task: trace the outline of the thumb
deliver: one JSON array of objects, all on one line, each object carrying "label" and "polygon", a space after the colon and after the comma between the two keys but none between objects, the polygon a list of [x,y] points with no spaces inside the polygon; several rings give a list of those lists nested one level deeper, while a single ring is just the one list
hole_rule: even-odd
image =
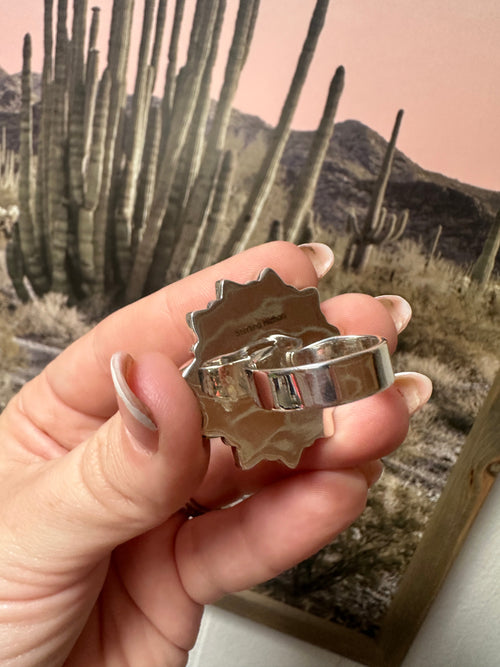
[{"label": "thumb", "polygon": [[32,489],[35,511],[31,513],[32,533],[43,536],[43,545],[37,545],[38,553],[42,547],[46,556],[80,559],[83,565],[105,555],[116,546],[160,524],[184,505],[200,482],[208,465],[208,450],[203,447],[201,435],[201,418],[196,398],[171,360],[160,354],[149,355],[136,362],[127,354],[119,352],[111,360],[112,377],[116,392],[119,411],[107,421],[86,441],[64,456],[43,465]]}]

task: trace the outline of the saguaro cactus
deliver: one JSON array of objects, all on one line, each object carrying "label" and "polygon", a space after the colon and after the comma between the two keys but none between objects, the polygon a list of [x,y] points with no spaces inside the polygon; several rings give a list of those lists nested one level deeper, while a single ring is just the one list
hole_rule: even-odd
[{"label": "saguaro cactus", "polygon": [[404,232],[408,221],[408,211],[404,211],[399,217],[394,214],[387,216],[387,210],[382,207],[392,167],[397,139],[404,111],[400,109],[397,114],[390,141],[389,141],[378,178],[376,180],[371,200],[364,222],[359,224],[355,212],[351,213],[349,221],[353,229],[353,235],[344,257],[343,264],[344,268],[358,271],[362,271],[366,265],[374,245],[378,245],[388,242],[398,240]]},{"label": "saguaro cactus", "polygon": [[284,224],[288,240],[295,243],[300,238],[302,228],[305,223],[307,212],[311,207],[319,176],[334,128],[334,121],[339,100],[344,86],[345,70],[341,65],[336,71],[331,82],[324,111],[317,131],[314,136],[307,160],[300,175],[292,194],[287,212],[284,219]]}]

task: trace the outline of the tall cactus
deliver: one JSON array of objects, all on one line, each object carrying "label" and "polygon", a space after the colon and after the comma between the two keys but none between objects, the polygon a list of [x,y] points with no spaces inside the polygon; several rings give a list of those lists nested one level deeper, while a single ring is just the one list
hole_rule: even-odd
[{"label": "tall cactus", "polygon": [[20,155],[19,198],[20,203],[19,218],[19,229],[20,247],[23,255],[26,272],[34,289],[37,294],[43,294],[48,288],[46,273],[39,244],[40,239],[35,233],[33,214],[33,196],[32,189],[33,175],[32,150],[32,95],[31,72],[31,38],[29,34],[24,37],[22,82],[22,105],[20,117]]},{"label": "tall cactus", "polygon": [[234,171],[234,155],[232,151],[227,151],[224,156],[220,165],[220,169],[216,170],[213,186],[213,198],[210,196],[206,209],[207,213],[206,223],[200,226],[198,236],[193,246],[191,254],[188,258],[184,269],[183,276],[208,266],[212,257],[218,257],[222,249],[226,236],[223,231],[230,196]]},{"label": "tall cactus", "polygon": [[53,60],[53,28],[52,24],[53,0],[44,0],[44,52],[42,78],[42,91],[40,128],[38,142],[35,208],[36,228],[41,238],[40,242],[45,263],[47,267],[47,273],[50,274],[49,267],[50,254],[49,211],[48,183],[49,179],[50,139],[50,116],[49,112],[51,103],[50,98],[52,94]]},{"label": "tall cactus", "polygon": [[351,210],[348,221],[352,227],[353,233],[350,243],[346,251],[343,262],[343,268],[361,272],[366,268],[374,247],[399,240],[406,229],[409,218],[409,211],[406,209],[398,215],[395,213],[388,215],[387,210],[384,206],[380,211],[379,216],[368,231],[358,223],[356,212]]},{"label": "tall cactus", "polygon": [[7,189],[15,189],[18,182],[18,172],[16,171],[17,157],[15,151],[8,148],[7,143],[6,126],[2,126],[2,130],[0,146],[0,187]]},{"label": "tall cactus", "polygon": [[[233,100],[252,38],[259,4],[259,0],[240,0],[232,41],[227,60],[222,88],[204,150],[201,165],[184,211],[184,218],[181,231],[177,240],[167,276],[168,280],[172,281],[184,275],[191,261],[187,258],[192,254],[193,245],[205,245],[213,241],[210,237],[203,241],[200,234],[209,233],[210,226],[206,226],[209,214],[210,195],[217,177],[216,172],[225,143]],[[218,256],[212,253],[213,258]]]},{"label": "tall cactus", "polygon": [[491,226],[480,256],[473,266],[471,274],[471,279],[478,283],[483,288],[487,285],[494,268],[496,258],[500,249],[500,210],[499,210]]},{"label": "tall cactus", "polygon": [[252,243],[260,214],[272,188],[283,152],[290,133],[291,124],[318,40],[323,27],[328,7],[329,0],[317,0],[308,31],[284,105],[270,145],[255,181],[254,185],[242,212],[223,251],[223,256],[228,256],[234,252],[240,252]]},{"label": "tall cactus", "polygon": [[307,160],[292,193],[288,209],[284,219],[284,227],[287,232],[287,237],[289,241],[296,243],[301,236],[301,232],[306,220],[307,214],[311,207],[319,176],[334,129],[334,122],[338,104],[344,86],[345,70],[341,65],[336,71],[331,82],[323,114],[318,128],[313,139]]},{"label": "tall cactus", "polygon": [[[179,103],[174,106],[170,122],[170,128],[165,151],[161,158],[154,199],[134,261],[126,292],[127,301],[133,301],[142,295],[160,234],[163,221],[167,208],[176,170],[181,152],[186,140],[189,127],[195,109],[205,63],[210,49],[210,42],[217,11],[217,3],[209,3],[203,6],[209,10],[203,10],[202,3],[198,2],[197,6],[199,27],[195,18],[193,23],[192,38],[184,72],[184,90],[189,92],[181,98],[176,92]],[[164,275],[166,267],[160,268]]]},{"label": "tall cactus", "polygon": [[[164,282],[168,267],[169,277],[183,275],[216,259],[231,233],[227,213],[234,169],[232,154],[227,151],[226,138],[234,95],[249,50],[259,7],[259,0],[240,0],[222,88],[212,121],[208,123],[210,96],[210,75],[217,54],[226,0],[196,0],[186,63],[177,73],[177,53],[185,0],[175,1],[163,100],[158,108],[151,103],[166,20],[167,0],[145,0],[143,7],[143,29],[131,114],[126,107],[126,76],[135,0],[113,0],[110,34],[104,73],[99,81],[100,55],[96,48],[100,11],[94,7],[85,51],[88,0],[73,0],[70,12],[67,0],[44,0],[44,66],[42,80],[42,112],[35,194],[32,190],[32,140],[31,105],[24,101],[21,160],[20,205],[22,212],[18,232],[9,249],[10,268],[21,298],[28,298],[32,290],[22,291],[25,271],[36,293],[50,288],[79,299],[91,294],[109,294],[115,303],[133,300]],[[274,144],[265,161],[246,210],[252,210],[253,226],[271,187],[290,128],[291,119],[325,16],[329,0],[317,0],[309,30],[277,129]],[[6,174],[6,150],[0,149],[1,167]],[[53,12],[57,12],[55,46],[53,50]],[[71,36],[67,32],[68,18],[72,13]]]},{"label": "tall cactus", "polygon": [[149,62],[149,53],[151,49],[155,0],[145,0],[143,24],[139,53],[136,81],[132,104],[132,116],[130,124],[130,147],[126,158],[125,175],[118,193],[118,204],[116,214],[116,247],[115,252],[121,278],[125,284],[128,278],[132,259],[131,255],[132,221],[136,196],[138,179],[142,160],[147,119],[149,114],[150,97],[148,87],[148,79],[150,75]]},{"label": "tall cactus", "polygon": [[66,172],[67,102],[66,88],[67,80],[68,46],[68,38],[66,26],[67,16],[67,0],[59,0],[57,15],[56,44],[54,74],[54,80],[52,84],[52,93],[49,98],[50,129],[49,134],[50,147],[49,156],[48,188],[50,251],[50,256],[52,271],[52,289],[58,292],[69,294],[70,290],[67,265],[68,219]]},{"label": "tall cactus", "polygon": [[99,88],[94,116],[94,124],[89,158],[86,166],[85,179],[86,185],[83,204],[79,211],[78,228],[78,245],[82,286],[84,293],[91,291],[94,281],[94,235],[95,231],[94,216],[98,202],[102,181],[103,160],[105,145],[109,106],[110,86],[111,85],[109,72],[105,70]]},{"label": "tall cactus", "polygon": [[383,203],[392,168],[394,158],[396,143],[404,111],[400,109],[397,114],[390,141],[387,146],[379,175],[376,181],[368,210],[364,222],[359,224],[355,213],[351,214],[349,221],[353,229],[353,236],[344,256],[343,265],[345,269],[351,269],[355,271],[362,271],[366,265],[374,245],[378,245],[387,242],[398,240],[404,232],[408,221],[408,211],[403,212],[400,217],[393,215],[387,217],[387,210],[383,208]]},{"label": "tall cactus", "polygon": [[113,170],[117,167],[116,153],[118,142],[119,126],[125,100],[126,86],[125,76],[129,50],[134,0],[122,0],[118,2],[114,1],[113,5],[108,52],[108,69],[111,80],[108,119],[104,151],[102,171],[102,179],[98,204],[94,216],[94,260],[95,276],[94,291],[99,292],[104,292],[106,288],[106,261],[111,255],[111,250],[107,244],[109,237],[109,222],[112,198],[112,188],[115,183]]}]

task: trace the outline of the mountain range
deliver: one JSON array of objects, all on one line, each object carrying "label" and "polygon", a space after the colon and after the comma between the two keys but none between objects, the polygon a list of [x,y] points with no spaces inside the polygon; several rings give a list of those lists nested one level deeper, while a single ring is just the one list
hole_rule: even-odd
[{"label": "mountain range", "polygon": [[[490,226],[500,206],[500,193],[479,188],[423,169],[397,149],[384,204],[390,212],[399,212],[408,208],[410,217],[405,236],[421,241],[426,249],[431,247],[439,225],[443,227],[438,249],[442,256],[464,265],[472,263],[479,255]],[[358,120],[347,120],[336,124],[319,179],[314,202],[314,209],[323,225],[343,232],[347,231],[348,210],[355,209],[361,220],[366,210],[372,189],[383,159],[387,143],[385,139]],[[21,81],[21,74],[8,75],[0,66],[0,128],[7,127],[7,147],[17,150],[19,145],[19,120]],[[287,187],[292,187],[306,158],[314,132],[292,131],[282,161],[284,180]],[[239,146],[247,147],[257,140],[266,143],[273,129],[259,118],[233,110],[230,133]],[[41,76],[33,73],[33,91],[35,135],[37,131]],[[496,266],[500,269],[500,258]]]}]

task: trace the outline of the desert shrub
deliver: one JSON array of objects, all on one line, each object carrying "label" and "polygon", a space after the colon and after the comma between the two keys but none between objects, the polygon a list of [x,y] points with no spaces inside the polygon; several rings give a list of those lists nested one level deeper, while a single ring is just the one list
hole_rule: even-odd
[{"label": "desert shrub", "polygon": [[75,307],[68,307],[66,296],[55,293],[49,293],[42,298],[34,300],[26,304],[19,305],[13,315],[13,320],[17,336],[33,339],[39,342],[63,348],[88,331],[90,326],[80,311]]},{"label": "desert shrub", "polygon": [[0,303],[0,413],[12,396],[13,392],[12,372],[24,363],[23,355],[15,341],[14,332],[11,321],[5,308]]}]

